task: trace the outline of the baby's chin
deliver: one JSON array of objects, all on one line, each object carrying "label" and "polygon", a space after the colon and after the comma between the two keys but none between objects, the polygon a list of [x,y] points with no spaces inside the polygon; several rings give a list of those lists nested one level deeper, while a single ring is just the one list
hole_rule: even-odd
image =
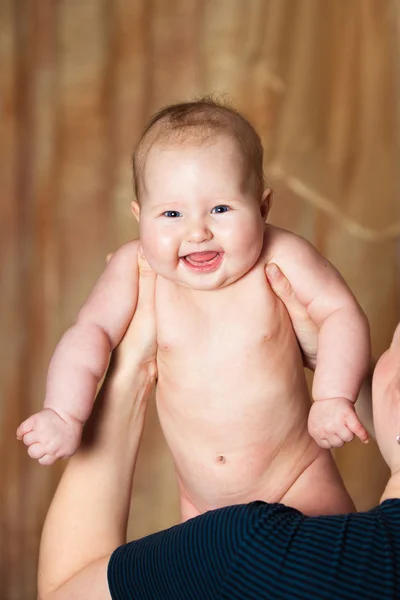
[{"label": "baby's chin", "polygon": [[233,284],[244,276],[247,272],[245,273],[230,274],[229,276],[221,276],[221,274],[217,274],[213,277],[209,274],[205,275],[187,276],[178,276],[169,278],[165,277],[180,287],[197,291],[216,291],[227,287]]},{"label": "baby's chin", "polygon": [[190,283],[178,280],[174,282],[179,286],[184,288],[193,290],[198,291],[215,291],[227,287],[235,281],[217,282],[219,283],[198,282]]}]

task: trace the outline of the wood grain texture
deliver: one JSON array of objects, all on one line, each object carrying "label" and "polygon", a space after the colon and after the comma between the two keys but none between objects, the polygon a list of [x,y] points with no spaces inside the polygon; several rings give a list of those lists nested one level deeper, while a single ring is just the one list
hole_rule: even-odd
[{"label": "wood grain texture", "polygon": [[[399,160],[399,85],[400,9],[398,0],[57,0],[0,0],[0,329],[2,333],[0,369],[0,447],[2,452],[0,498],[0,599],[27,600],[36,596],[36,564],[40,533],[45,513],[64,465],[40,469],[14,440],[17,423],[42,405],[48,361],[60,335],[70,323],[102,269],[106,254],[137,235],[137,226],[129,208],[132,199],[131,152],[149,115],[167,103],[212,93],[227,99],[253,121],[265,144],[265,172],[276,193],[270,221],[304,235],[340,269],[370,318],[374,352],[377,356],[386,348],[395,323],[400,319],[400,181],[395,169]],[[178,496],[171,457],[162,436],[153,403],[148,416],[136,474],[129,534],[133,538],[171,525],[178,520]],[[360,510],[376,503],[388,473],[374,443],[367,448],[355,442],[335,454],[343,476]]]},{"label": "wood grain texture", "polygon": [[15,29],[15,16],[12,1],[0,3],[0,80],[1,98],[0,179],[2,193],[0,205],[1,248],[0,257],[0,281],[1,285],[0,306],[0,321],[2,336],[0,368],[1,393],[0,398],[0,441],[3,459],[1,469],[3,484],[0,488],[0,516],[1,520],[0,541],[0,577],[6,586],[8,598],[17,598],[18,590],[11,572],[11,565],[16,565],[21,555],[21,534],[19,530],[19,524],[22,514],[20,501],[21,461],[22,455],[14,445],[14,424],[21,412],[20,400],[22,388],[20,378],[22,363],[21,359],[24,340],[24,333],[21,318],[22,313],[21,290],[22,275],[20,263],[19,241],[21,237],[21,211],[17,201],[18,108],[17,101],[17,37]]}]

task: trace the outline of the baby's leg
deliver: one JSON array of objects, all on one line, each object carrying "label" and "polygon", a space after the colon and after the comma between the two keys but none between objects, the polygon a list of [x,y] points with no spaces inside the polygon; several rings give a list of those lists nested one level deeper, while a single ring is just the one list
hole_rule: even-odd
[{"label": "baby's leg", "polygon": [[283,504],[296,508],[305,514],[311,516],[348,513],[356,510],[353,502],[344,485],[339,472],[329,451],[320,449],[321,451],[314,460],[297,479],[281,500]]},{"label": "baby's leg", "polygon": [[205,510],[201,511],[196,507],[191,497],[187,492],[178,472],[177,473],[177,479],[179,488],[180,496],[180,505],[181,521],[182,523],[190,519],[198,516],[204,513]]},{"label": "baby's leg", "polygon": [[195,506],[186,496],[181,494],[180,499],[180,503],[181,521],[182,523],[190,519],[198,516],[202,514]]}]

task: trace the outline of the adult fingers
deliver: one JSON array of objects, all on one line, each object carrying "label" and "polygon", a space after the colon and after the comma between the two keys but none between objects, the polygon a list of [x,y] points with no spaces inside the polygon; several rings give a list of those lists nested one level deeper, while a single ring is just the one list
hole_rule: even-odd
[{"label": "adult fingers", "polygon": [[[139,352],[140,361],[150,362],[155,359],[157,349],[156,334],[155,309],[155,288],[156,274],[151,268],[146,259],[140,246],[139,245],[138,250],[137,258],[139,274],[138,287],[138,295],[135,313],[122,341],[118,351],[120,356],[128,356],[129,360],[137,360],[137,352]],[[135,353],[131,354],[134,347]]]},{"label": "adult fingers", "polygon": [[267,264],[266,269],[266,274],[273,290],[281,299],[282,301],[287,302],[294,305],[299,304],[301,308],[302,306],[298,301],[289,282],[282,272],[276,264],[271,262]]},{"label": "adult fingers", "polygon": [[145,257],[142,247],[139,245],[138,250],[139,283],[139,289],[137,305],[137,310],[143,308],[153,307],[155,294],[155,288],[156,274],[151,268]]},{"label": "adult fingers", "polygon": [[318,328],[309,316],[305,306],[299,301],[289,281],[275,263],[268,263],[266,267],[266,273],[269,282],[275,294],[282,300],[286,307],[293,323],[295,327],[296,325],[302,328],[305,324],[317,334]]},{"label": "adult fingers", "polygon": [[315,368],[318,342],[318,328],[310,317],[306,308],[298,299],[290,283],[275,263],[269,263],[266,267],[266,274],[272,289],[284,304],[288,312],[294,330],[302,350],[306,365]]}]

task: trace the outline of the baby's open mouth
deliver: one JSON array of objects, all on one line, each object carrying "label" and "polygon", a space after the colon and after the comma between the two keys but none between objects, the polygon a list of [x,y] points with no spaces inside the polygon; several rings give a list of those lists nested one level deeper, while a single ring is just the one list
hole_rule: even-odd
[{"label": "baby's open mouth", "polygon": [[205,251],[203,252],[198,252],[189,254],[181,258],[184,264],[191,270],[198,272],[208,272],[216,270],[222,262],[223,254],[222,252],[210,251]]}]

